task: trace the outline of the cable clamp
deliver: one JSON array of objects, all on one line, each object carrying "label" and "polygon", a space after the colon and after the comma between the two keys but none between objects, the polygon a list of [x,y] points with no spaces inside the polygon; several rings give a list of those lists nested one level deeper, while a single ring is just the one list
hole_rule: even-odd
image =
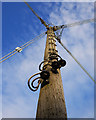
[{"label": "cable clamp", "polygon": [[21,52],[22,50],[22,48],[21,47],[17,47],[14,49],[18,52]]}]

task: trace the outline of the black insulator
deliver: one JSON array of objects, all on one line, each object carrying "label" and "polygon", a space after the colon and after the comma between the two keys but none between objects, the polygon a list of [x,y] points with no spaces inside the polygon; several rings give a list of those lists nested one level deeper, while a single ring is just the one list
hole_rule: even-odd
[{"label": "black insulator", "polygon": [[60,67],[64,67],[66,65],[66,61],[62,59],[61,58],[58,62]]},{"label": "black insulator", "polygon": [[44,72],[43,70],[40,74],[40,77],[45,80],[49,78],[50,74],[49,71],[44,70]]},{"label": "black insulator", "polygon": [[59,65],[58,61],[54,61],[53,63],[52,61],[52,68],[57,69],[59,68]]}]

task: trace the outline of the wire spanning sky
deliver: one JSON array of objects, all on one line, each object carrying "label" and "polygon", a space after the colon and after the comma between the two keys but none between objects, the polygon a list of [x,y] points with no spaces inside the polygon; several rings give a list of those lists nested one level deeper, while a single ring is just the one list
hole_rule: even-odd
[{"label": "wire spanning sky", "polygon": [[[39,94],[39,90],[34,93],[30,91],[27,85],[28,78],[33,74],[39,72],[39,65],[43,60],[44,56],[44,52],[46,40],[46,34],[43,38],[36,41],[28,47],[24,49],[21,53],[18,53],[9,59],[2,63],[2,99],[3,97],[2,104],[2,117],[7,118],[35,118],[36,114],[37,105]],[[65,100],[67,109],[67,113],[69,118],[94,118],[94,84],[91,80],[82,70],[66,51],[64,51],[62,47],[57,42],[57,47],[60,56],[67,61],[67,65],[63,68],[61,70],[62,79],[64,91]],[[6,2],[2,4],[2,55],[5,55],[16,48],[16,47],[21,45],[35,37],[46,30],[44,27],[34,15],[31,11],[26,5],[25,3],[17,2],[11,3],[13,2]],[[91,19],[94,18],[94,3],[74,2],[29,2],[30,6],[34,9],[36,13],[48,23],[53,23],[54,25],[58,25],[67,24],[87,19]],[[62,36],[62,41],[73,54],[87,70],[94,78],[94,23],[89,23],[87,24],[64,29]]]}]

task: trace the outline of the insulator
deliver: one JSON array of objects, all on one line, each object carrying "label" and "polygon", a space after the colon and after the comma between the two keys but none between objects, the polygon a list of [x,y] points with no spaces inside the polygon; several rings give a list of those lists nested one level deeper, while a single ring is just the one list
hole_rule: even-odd
[{"label": "insulator", "polygon": [[60,67],[64,67],[66,65],[66,61],[62,59],[61,58],[58,62],[58,63]]},{"label": "insulator", "polygon": [[53,61],[51,65],[52,66],[51,71],[56,74],[59,72],[57,70],[59,67],[58,59],[57,61]]},{"label": "insulator", "polygon": [[57,69],[59,68],[60,70],[60,68],[65,66],[66,65],[66,61],[62,59],[59,55],[55,54],[57,56],[61,59],[59,61],[57,58],[57,61],[53,61],[51,65],[52,66],[51,71],[56,74],[58,73]]},{"label": "insulator", "polygon": [[59,68],[59,65],[58,61],[54,61],[53,63],[52,61],[52,68],[57,69]]},{"label": "insulator", "polygon": [[50,74],[49,71],[44,70],[44,72],[43,70],[40,74],[40,77],[45,80],[49,78]]}]

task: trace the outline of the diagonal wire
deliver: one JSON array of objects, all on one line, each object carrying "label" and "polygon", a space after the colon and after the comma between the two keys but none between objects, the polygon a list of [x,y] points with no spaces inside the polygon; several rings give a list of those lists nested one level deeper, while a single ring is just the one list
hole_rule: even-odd
[{"label": "diagonal wire", "polygon": [[[21,48],[27,44],[31,42],[36,39],[40,39],[38,38],[46,33],[44,31],[43,33],[31,40],[27,42],[21,46],[20,45]],[[13,51],[4,56],[5,57],[0,58],[0,60],[1,60],[8,56],[17,50],[13,50]]]},{"label": "diagonal wire", "polygon": [[48,27],[47,23],[42,19],[38,16],[38,15],[27,2],[24,0],[25,3],[30,9],[34,14],[41,22],[46,28]]},{"label": "diagonal wire", "polygon": [[[38,36],[40,35],[29,41],[21,46],[20,46],[21,49],[23,49],[33,43],[34,41],[33,40],[37,40],[42,37],[46,34],[46,32],[44,32]],[[2,60],[2,61],[0,61],[1,64],[4,61],[11,57],[11,56],[15,55],[18,52],[16,50],[14,50],[6,55],[4,57],[0,58],[0,60]],[[12,53],[14,53],[12,54]],[[10,54],[11,54],[11,55]],[[10,56],[9,55],[10,55]]]},{"label": "diagonal wire", "polygon": [[87,71],[80,63],[72,54],[64,45],[62,42],[59,42],[63,47],[71,56],[77,63],[83,70],[91,79],[96,85],[96,82],[93,78]]},{"label": "diagonal wire", "polygon": [[27,44],[33,41],[34,40],[38,39],[47,33],[45,32],[42,33],[38,36],[31,40],[27,42],[21,46],[20,45],[21,48]]},{"label": "diagonal wire", "polygon": [[8,56],[14,52],[16,51],[14,49],[13,51],[4,56],[5,57],[0,58],[0,60],[1,60]]},{"label": "diagonal wire", "polygon": [[[28,46],[35,41],[30,40],[32,41],[28,42],[30,44],[23,45],[21,46],[22,48],[23,49]],[[35,40],[37,40],[45,35],[45,32],[39,35],[39,36],[35,38]],[[24,47],[23,48],[23,46],[24,46]],[[33,39],[33,40],[34,40],[34,39]]]},{"label": "diagonal wire", "polygon": [[0,63],[1,63],[9,58],[17,53],[17,51],[14,52],[14,53],[4,59],[5,60],[0,61]]}]

